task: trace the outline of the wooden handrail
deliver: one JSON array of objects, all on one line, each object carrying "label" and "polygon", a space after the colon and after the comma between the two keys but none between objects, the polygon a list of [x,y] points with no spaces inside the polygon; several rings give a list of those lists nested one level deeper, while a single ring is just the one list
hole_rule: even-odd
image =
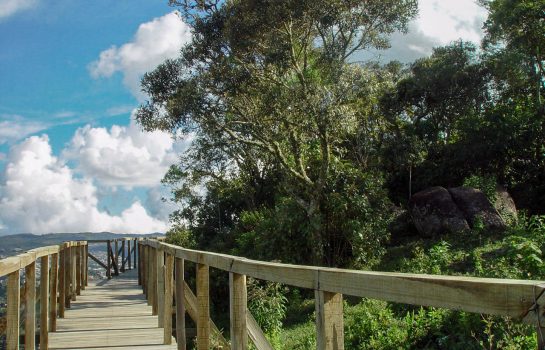
[{"label": "wooden handrail", "polygon": [[[212,347],[224,349],[247,349],[249,338],[258,350],[271,350],[272,346],[247,308],[246,277],[250,277],[314,290],[316,302],[316,332],[318,349],[343,349],[343,295],[357,296],[415,305],[430,306],[485,314],[508,316],[538,327],[538,349],[545,349],[545,342],[540,335],[545,333],[539,322],[545,315],[545,282],[539,281],[483,278],[350,270],[259,261],[223,254],[188,249],[165,243],[157,239],[143,239],[123,238],[121,242],[135,242],[120,245],[128,248],[127,255],[121,259],[121,267],[115,267],[114,272],[131,268],[131,261],[138,267],[138,280],[155,315],[158,315],[159,326],[164,328],[164,342],[169,345],[173,328],[171,316],[175,312],[177,321],[176,334],[179,349],[186,349],[184,318],[186,311],[197,325],[197,349],[202,350]],[[40,349],[47,349],[48,332],[56,331],[56,317],[64,317],[64,311],[87,285],[88,267],[88,244],[108,242],[107,265],[117,264],[111,245],[117,240],[105,241],[71,241],[55,246],[41,247],[0,261],[0,277],[8,275],[7,342],[7,349],[14,350],[19,348],[19,325],[20,305],[26,304],[25,349],[34,349],[35,309],[36,296],[34,292],[36,260],[40,259],[41,265],[40,298],[43,302],[40,316]],[[225,339],[210,318],[209,283],[209,267],[229,272],[231,332],[231,345]],[[186,259],[197,265],[197,292],[193,293],[182,277]],[[20,269],[26,271],[24,302],[20,300]]]},{"label": "wooden handrail", "polygon": [[[139,240],[142,249],[149,256],[162,252],[182,261],[187,260],[197,264],[199,271],[206,271],[210,267],[229,272],[231,276],[231,332],[235,334],[236,349],[246,349],[247,340],[240,331],[240,325],[249,324],[239,317],[247,309],[239,302],[245,298],[244,276],[315,290],[316,300],[317,343],[319,349],[343,349],[342,294],[422,306],[429,306],[476,313],[506,316],[540,327],[538,320],[545,316],[545,281],[467,277],[351,270],[345,269],[295,265],[260,261],[229,255],[188,249],[151,239]],[[146,284],[144,289],[161,292],[155,280],[142,277]],[[204,286],[206,294],[207,273],[197,272],[197,288]],[[206,349],[208,344],[198,336],[198,349]],[[200,312],[207,312],[207,303],[199,301]],[[260,345],[254,342],[258,349],[268,349],[270,344]],[[206,335],[208,327],[197,324],[198,335],[201,326]],[[544,342],[539,338],[539,348],[544,350]],[[158,271],[155,265],[150,269]],[[541,329],[541,335],[545,330]]]}]

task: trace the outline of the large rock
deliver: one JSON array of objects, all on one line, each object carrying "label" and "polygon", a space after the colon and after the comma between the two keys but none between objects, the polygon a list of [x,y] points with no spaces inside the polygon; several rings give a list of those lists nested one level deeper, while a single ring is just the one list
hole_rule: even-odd
[{"label": "large rock", "polygon": [[432,187],[414,194],[409,202],[409,208],[413,222],[420,234],[426,237],[432,237],[447,232],[454,233],[469,230],[469,225],[463,213],[454,202],[448,190],[442,187]]},{"label": "large rock", "polygon": [[448,192],[449,192],[457,206],[464,214],[471,227],[474,227],[479,219],[486,229],[505,229],[506,227],[505,223],[497,211],[487,198],[483,192],[477,189],[468,187],[458,187],[454,188],[449,188]]}]

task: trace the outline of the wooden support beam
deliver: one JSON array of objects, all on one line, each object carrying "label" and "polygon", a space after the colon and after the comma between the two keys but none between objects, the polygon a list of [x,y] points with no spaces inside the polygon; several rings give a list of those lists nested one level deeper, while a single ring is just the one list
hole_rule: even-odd
[{"label": "wooden support beam", "polygon": [[179,258],[175,258],[175,270],[176,276],[175,280],[176,292],[176,330],[177,350],[186,350],[186,336],[185,327],[186,329],[185,320],[185,294],[184,267],[184,260]]},{"label": "wooden support beam", "polygon": [[247,324],[248,336],[254,344],[257,350],[275,350],[272,346],[257,322],[251,313],[248,310],[246,314],[247,318],[246,320]]},{"label": "wooden support beam", "polygon": [[35,350],[35,338],[36,316],[36,264],[37,263],[33,262],[25,267],[25,291],[24,295],[25,301],[25,350]]},{"label": "wooden support beam", "polygon": [[130,270],[132,269],[131,256],[131,240],[129,240],[128,242],[127,240],[128,251],[127,258],[128,262],[127,267],[128,265],[128,270]]},{"label": "wooden support beam", "polygon": [[72,263],[71,254],[72,248],[68,246],[65,250],[65,262],[64,277],[65,299],[64,301],[66,308],[70,308],[71,304],[71,267]]},{"label": "wooden support beam", "polygon": [[65,308],[66,304],[65,303],[66,297],[65,280],[66,274],[65,272],[66,268],[65,263],[66,249],[61,249],[59,253],[59,279],[58,283],[59,295],[59,317],[64,319],[65,315]]},{"label": "wooden support beam", "polygon": [[57,295],[58,291],[57,287],[59,282],[58,279],[58,260],[59,254],[51,254],[51,261],[50,284],[50,307],[49,326],[49,330],[54,333],[56,330],[57,308],[58,308],[57,299]]},{"label": "wooden support beam", "polygon": [[197,307],[198,311],[197,328],[197,350],[209,350],[210,346],[210,316],[209,293],[209,265],[197,264],[196,274],[197,292]]},{"label": "wooden support beam", "polygon": [[98,264],[102,267],[107,271],[108,270],[108,266],[102,262],[96,257],[92,254],[93,253],[88,252],[88,257],[89,257]]},{"label": "wooden support beam", "polygon": [[229,273],[230,315],[230,324],[231,346],[232,350],[246,350],[248,346],[248,336],[246,319],[247,307],[247,297],[246,276],[234,273]]},{"label": "wooden support beam", "polygon": [[136,248],[138,243],[138,239],[134,239],[133,250],[133,255],[134,253],[133,260],[133,268],[137,268],[137,259],[139,257],[140,251],[138,251],[138,257],[137,256],[137,250]]},{"label": "wooden support beam", "polygon": [[75,257],[76,262],[76,266],[75,271],[76,269],[76,274],[75,278],[76,282],[75,294],[79,296],[80,294],[81,296],[82,274],[82,255],[81,248],[79,245],[75,247],[76,259]]},{"label": "wooden support beam", "polygon": [[124,239],[121,243],[121,260],[122,262],[120,270],[121,272],[125,272],[125,254],[126,256],[125,249],[125,241]]},{"label": "wooden support beam", "polygon": [[7,323],[6,334],[7,350],[19,350],[19,329],[20,315],[19,311],[20,307],[20,271],[16,270],[8,275],[7,290]]},{"label": "wooden support beam", "polygon": [[[198,309],[198,303],[197,296],[193,292],[184,280],[184,287],[185,307],[186,311],[193,321],[197,324],[199,318]],[[230,348],[229,342],[224,338],[221,332],[214,323],[212,319],[209,319],[212,338],[215,342],[211,347],[221,347],[222,349],[229,350]]]},{"label": "wooden support beam", "polygon": [[116,276],[119,275],[118,264],[119,263],[118,259],[119,255],[118,245],[118,241],[119,240],[115,239],[115,248],[114,252],[115,252],[114,258],[114,262],[113,263],[117,271],[115,274]]},{"label": "wooden support beam", "polygon": [[112,248],[110,245],[110,251],[111,265],[113,268],[113,272],[115,276],[118,276],[119,274],[119,268],[117,262],[118,261],[114,258],[115,256],[114,252],[111,250]]},{"label": "wooden support beam", "polygon": [[158,315],[157,298],[157,294],[156,296],[157,290],[157,263],[156,256],[157,250],[150,247],[150,255],[149,259],[150,263],[149,265],[150,275],[150,279],[149,288],[152,310],[152,315]]},{"label": "wooden support beam", "polygon": [[111,279],[112,275],[111,277],[111,255],[110,255],[112,250],[111,249],[111,241],[108,240],[107,245],[107,278],[110,279]]},{"label": "wooden support beam", "polygon": [[77,289],[77,285],[78,281],[77,280],[78,262],[77,255],[78,251],[78,247],[74,245],[71,249],[71,301],[76,301]]},{"label": "wooden support beam", "polygon": [[88,285],[88,277],[89,269],[88,271],[89,266],[88,259],[89,247],[87,243],[84,248],[85,250],[84,257],[85,255],[85,267],[84,282],[84,286],[87,287]]},{"label": "wooden support beam", "polygon": [[161,328],[165,325],[163,323],[164,319],[164,313],[165,307],[164,309],[165,299],[165,263],[164,252],[160,251],[156,251],[156,263],[157,289],[156,293],[157,299],[158,323],[158,327]]},{"label": "wooden support beam", "polygon": [[342,294],[322,291],[315,291],[316,321],[316,329],[317,333],[316,337],[318,350],[344,350],[344,334],[343,311],[343,301]]},{"label": "wooden support beam", "polygon": [[81,272],[80,270],[81,278],[81,282],[80,289],[81,291],[85,290],[86,283],[87,265],[87,258],[86,249],[87,245],[82,245],[80,246],[81,264]]},{"label": "wooden support beam", "polygon": [[49,256],[41,257],[40,276],[40,350],[47,350],[48,348],[49,315],[49,294],[50,290],[49,283]]},{"label": "wooden support beam", "polygon": [[[139,243],[137,243],[138,257],[138,268],[137,272],[138,276],[138,285],[143,287],[143,285],[144,286],[143,280],[142,269],[142,245]],[[143,290],[144,294],[145,292],[144,287]]]},{"label": "wooden support beam", "polygon": [[172,345],[172,325],[173,303],[173,281],[174,259],[173,255],[167,254],[165,258],[164,272],[164,297],[163,316],[164,338],[164,344]]}]

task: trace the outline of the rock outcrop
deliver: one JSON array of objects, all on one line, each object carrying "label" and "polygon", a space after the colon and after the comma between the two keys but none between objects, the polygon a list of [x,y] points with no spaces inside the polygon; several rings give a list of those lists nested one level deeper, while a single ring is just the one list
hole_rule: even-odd
[{"label": "rock outcrop", "polygon": [[478,222],[488,229],[505,229],[506,227],[505,223],[497,211],[483,192],[477,189],[468,187],[457,187],[453,188],[449,188],[448,190],[454,202],[463,213],[470,226],[473,228]]},{"label": "rock outcrop", "polygon": [[432,237],[447,232],[458,232],[469,229],[468,223],[462,211],[455,204],[448,190],[442,187],[432,187],[414,194],[409,202],[409,210],[415,226],[421,235],[425,237]]},{"label": "rock outcrop", "polygon": [[501,230],[506,228],[506,224],[496,209],[483,193],[483,192],[477,189],[466,187],[459,187],[446,189],[443,187],[432,187],[414,194],[409,202],[409,211],[413,221],[414,225],[420,234],[425,237],[432,237],[446,233],[455,233],[474,228],[477,224],[482,225],[487,229],[496,230]]}]

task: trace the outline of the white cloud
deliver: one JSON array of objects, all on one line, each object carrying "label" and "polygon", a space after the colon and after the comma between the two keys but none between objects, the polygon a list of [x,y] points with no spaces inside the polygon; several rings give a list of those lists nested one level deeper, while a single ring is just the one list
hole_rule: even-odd
[{"label": "white cloud", "polygon": [[487,16],[487,11],[478,5],[475,0],[419,0],[420,12],[418,19],[416,21],[417,26],[422,33],[427,36],[436,39],[442,46],[460,38],[468,41],[479,42],[483,35],[482,25]]},{"label": "white cloud", "polygon": [[66,159],[75,161],[77,165],[77,171],[88,177],[95,179],[101,184],[109,186],[139,187],[153,187],[159,185],[160,181],[170,166],[178,159],[174,147],[174,142],[168,133],[160,132],[143,132],[132,117],[129,126],[121,126],[115,125],[109,130],[105,128],[94,128],[89,125],[77,130],[71,142],[63,154]]},{"label": "white cloud", "polygon": [[3,19],[15,14],[18,12],[29,9],[30,8],[37,4],[37,0],[0,0],[0,21]]},{"label": "white cloud", "polygon": [[386,62],[393,60],[398,60],[404,62],[411,62],[418,58],[431,54],[434,47],[446,45],[453,41],[461,39],[479,44],[483,36],[482,26],[487,16],[487,11],[478,5],[475,0],[419,0],[419,16],[409,24],[409,34],[396,33],[391,36],[391,49],[358,53],[353,60],[377,59]]},{"label": "white cloud", "polygon": [[98,210],[97,187],[87,178],[77,178],[69,167],[62,161],[52,155],[48,137],[45,135],[40,137],[34,136],[11,148],[0,186],[0,220],[5,227],[3,232],[8,233],[30,232],[39,234],[53,232],[99,232],[106,231],[122,233],[137,233],[164,232],[168,226],[162,221],[151,217],[140,202],[136,201],[119,215],[112,215]]},{"label": "white cloud", "polygon": [[10,144],[20,140],[30,135],[49,128],[47,124],[41,121],[30,120],[18,115],[0,115],[0,144],[10,143]]},{"label": "white cloud", "polygon": [[144,73],[152,70],[166,59],[178,57],[181,47],[190,41],[191,37],[190,27],[183,22],[175,11],[140,25],[132,41],[124,44],[120,47],[114,46],[101,52],[98,60],[93,62],[89,66],[90,75],[95,78],[112,76],[115,72],[122,72],[124,76],[124,83],[138,99],[143,99],[143,95],[140,89],[140,79]]}]

